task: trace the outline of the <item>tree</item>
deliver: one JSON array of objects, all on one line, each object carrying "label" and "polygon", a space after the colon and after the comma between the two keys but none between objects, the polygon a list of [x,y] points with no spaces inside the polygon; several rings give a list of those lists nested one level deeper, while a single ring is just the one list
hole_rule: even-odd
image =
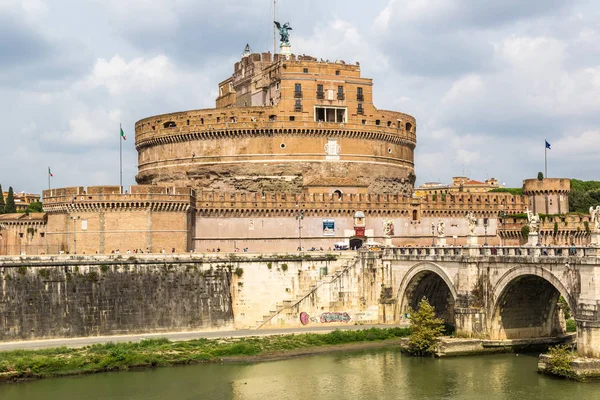
[{"label": "tree", "polygon": [[13,189],[12,187],[9,187],[8,195],[6,201],[5,209],[5,213],[15,213],[16,211],[16,205],[15,205]]},{"label": "tree", "polygon": [[521,229],[521,233],[524,238],[527,239],[528,239],[530,231],[530,229],[528,225],[523,225]]},{"label": "tree", "polygon": [[31,203],[30,203],[25,211],[26,213],[43,212],[42,203],[38,201],[36,201]]},{"label": "tree", "polygon": [[435,309],[424,296],[418,306],[418,311],[410,310],[411,333],[408,344],[408,351],[412,354],[418,356],[430,355],[434,352],[437,338],[443,335],[444,329],[443,321],[435,316]]},{"label": "tree", "polygon": [[5,212],[5,202],[3,193],[1,184],[0,186],[0,214],[6,213]]},{"label": "tree", "polygon": [[544,176],[542,172],[538,172],[537,178],[540,182],[541,181],[544,179]]}]

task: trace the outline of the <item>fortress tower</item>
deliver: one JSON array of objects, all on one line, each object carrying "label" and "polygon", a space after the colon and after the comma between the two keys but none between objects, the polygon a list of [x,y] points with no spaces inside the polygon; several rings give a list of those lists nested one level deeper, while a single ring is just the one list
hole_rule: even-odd
[{"label": "fortress tower", "polygon": [[569,212],[569,205],[568,198],[570,190],[570,179],[560,178],[544,178],[543,180],[533,179],[523,180],[523,193],[528,199],[528,206],[534,213],[547,214],[564,214]]},{"label": "fortress tower", "polygon": [[246,53],[235,65],[233,75],[219,84],[219,93],[215,108],[165,114],[146,118],[137,122],[135,127],[138,156],[137,183],[176,186],[188,186],[205,190],[244,192],[271,192],[290,193],[309,192],[337,194],[354,193],[394,194],[412,195],[414,181],[414,151],[416,144],[416,121],[412,116],[398,112],[379,110],[373,104],[372,79],[361,77],[359,64],[321,61],[309,56]]}]

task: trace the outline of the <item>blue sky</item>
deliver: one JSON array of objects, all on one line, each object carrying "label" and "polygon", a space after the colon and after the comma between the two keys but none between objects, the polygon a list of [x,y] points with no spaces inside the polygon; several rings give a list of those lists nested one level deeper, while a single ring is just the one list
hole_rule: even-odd
[{"label": "blue sky", "polygon": [[[529,0],[480,1],[454,0],[374,0],[369,2],[349,0],[306,1],[278,0],[278,19],[292,24],[291,40],[293,52],[333,60],[360,61],[363,76],[373,77],[376,107],[405,112],[417,117],[416,182],[436,181],[449,182],[453,175],[467,175],[480,180],[493,176],[510,186],[520,186],[522,179],[535,177],[544,165],[544,138],[550,142],[549,176],[600,180],[600,5],[597,1]],[[124,184],[134,184],[137,157],[133,144],[134,121],[154,114],[214,106],[218,82],[229,76],[246,43],[258,52],[272,50],[272,0],[215,1],[170,0],[0,0],[0,106],[3,116],[2,142],[6,150],[0,160],[0,184],[20,191],[41,192],[47,185],[47,165],[53,169],[53,187],[118,183],[118,128],[120,122],[129,138],[124,147]]]}]

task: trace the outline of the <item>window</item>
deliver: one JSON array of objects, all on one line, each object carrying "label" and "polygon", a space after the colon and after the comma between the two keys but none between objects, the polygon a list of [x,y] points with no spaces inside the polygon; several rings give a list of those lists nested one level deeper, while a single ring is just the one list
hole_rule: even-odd
[{"label": "window", "polygon": [[408,122],[407,122],[405,126],[406,131],[409,132],[410,132],[412,128],[412,124]]},{"label": "window", "polygon": [[375,123],[376,125],[380,125],[380,120],[376,120]]},{"label": "window", "polygon": [[283,143],[281,143],[280,146],[281,149],[285,149],[286,147],[287,146]]},{"label": "window", "polygon": [[364,99],[363,93],[363,89],[362,87],[358,87],[357,90],[357,101],[363,101]]},{"label": "window", "polygon": [[315,121],[321,122],[340,123],[346,123],[346,117],[347,109],[340,107],[315,107]]},{"label": "window", "polygon": [[295,116],[289,116],[289,121],[293,122],[294,120],[295,122]]},{"label": "window", "polygon": [[164,128],[174,128],[176,127],[176,123],[172,121],[168,121],[163,124]]},{"label": "window", "polygon": [[276,121],[276,117],[278,116],[275,115],[269,115],[269,122],[273,122]]},{"label": "window", "polygon": [[344,91],[343,86],[338,86],[338,90],[337,95],[338,100],[344,100]]},{"label": "window", "polygon": [[275,86],[276,90],[279,90],[280,88],[280,82],[277,82]]},{"label": "window", "polygon": [[387,126],[390,127],[391,127],[392,123],[391,121],[387,121]]},{"label": "window", "polygon": [[323,86],[322,84],[318,84],[317,87],[317,91],[316,96],[317,94],[317,99],[324,99],[324,95]]},{"label": "window", "polygon": [[308,72],[308,68],[304,68],[303,71],[303,73],[307,74]]},{"label": "window", "polygon": [[303,111],[302,110],[302,104],[301,100],[297,99],[295,102],[295,104],[294,111],[299,112]]},{"label": "window", "polygon": [[294,97],[297,98],[303,97],[302,96],[302,89],[301,84],[297,83],[295,85]]},{"label": "window", "polygon": [[229,84],[229,91],[232,92],[233,92],[233,84],[231,81]]},{"label": "window", "polygon": [[361,114],[360,115],[364,114],[364,111],[362,103],[358,103],[357,112],[357,114]]},{"label": "window", "polygon": [[364,118],[362,121],[363,126],[364,125],[366,125],[366,121]]},{"label": "window", "polygon": [[335,75],[340,75],[340,71],[338,70],[336,70],[335,73]]},{"label": "window", "polygon": [[190,125],[190,121],[188,118],[187,123],[188,127]]},{"label": "window", "polygon": [[223,96],[223,91],[224,91],[223,87],[220,87],[219,90],[220,96]]}]

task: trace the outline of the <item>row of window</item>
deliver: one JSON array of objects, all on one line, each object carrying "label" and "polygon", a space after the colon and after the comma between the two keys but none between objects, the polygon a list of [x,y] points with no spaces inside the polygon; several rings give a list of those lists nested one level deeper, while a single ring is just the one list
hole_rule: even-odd
[{"label": "row of window", "polygon": [[[317,90],[316,94],[318,99],[325,99],[325,93],[324,89],[323,84],[317,84]],[[299,82],[295,84],[294,97],[297,98],[302,98],[302,86]],[[345,100],[344,87],[340,85],[337,89],[337,100]],[[357,101],[364,101],[363,88],[358,86],[357,91]],[[328,100],[333,100],[333,90],[328,90]]]}]

